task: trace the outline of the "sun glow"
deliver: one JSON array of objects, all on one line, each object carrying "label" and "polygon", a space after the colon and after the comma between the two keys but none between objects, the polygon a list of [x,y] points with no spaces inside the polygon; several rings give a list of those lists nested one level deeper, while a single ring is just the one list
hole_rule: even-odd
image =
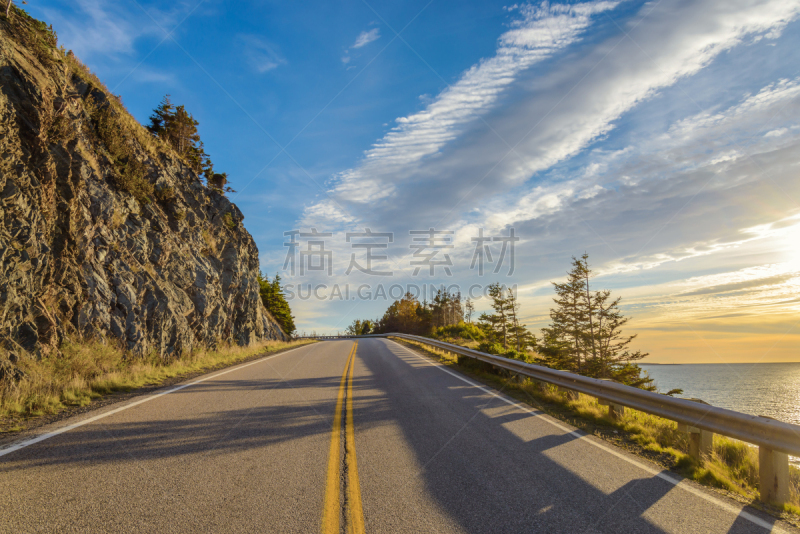
[{"label": "sun glow", "polygon": [[788,263],[792,268],[800,271],[800,223],[798,223],[785,229],[784,240],[788,258]]}]

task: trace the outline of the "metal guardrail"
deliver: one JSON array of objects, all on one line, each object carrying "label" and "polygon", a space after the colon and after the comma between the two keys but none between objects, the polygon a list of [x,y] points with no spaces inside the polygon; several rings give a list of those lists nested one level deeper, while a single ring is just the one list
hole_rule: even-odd
[{"label": "metal guardrail", "polygon": [[[696,402],[647,391],[611,381],[596,379],[473,350],[468,348],[420,336],[394,333],[360,336],[306,336],[317,339],[331,339],[377,337],[393,337],[410,340],[468,357],[565,389],[593,396],[611,405],[623,406],[678,422],[689,427],[734,438],[760,447],[761,481],[765,480],[765,475],[775,480],[775,484],[761,484],[762,500],[777,502],[788,502],[788,455],[800,456],[800,426],[787,423],[761,416],[755,416]],[[766,486],[772,486],[778,493],[765,496]],[[710,435],[704,437],[710,446]]]},{"label": "metal guardrail", "polygon": [[[365,337],[394,337],[416,341],[458,354],[473,358],[510,371],[516,372],[537,380],[582,393],[610,402],[740,440],[800,457],[800,426],[763,417],[744,414],[735,411],[668,396],[613,382],[596,379],[485,353],[424,337],[404,334],[378,334],[367,336],[338,336],[338,338]],[[336,338],[336,336],[319,336],[323,339]]]}]

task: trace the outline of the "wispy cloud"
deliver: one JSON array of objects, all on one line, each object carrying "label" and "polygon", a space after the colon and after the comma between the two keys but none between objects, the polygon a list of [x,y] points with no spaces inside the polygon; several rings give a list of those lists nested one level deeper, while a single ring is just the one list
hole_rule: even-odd
[{"label": "wispy cloud", "polygon": [[143,37],[164,38],[166,32],[173,31],[190,13],[196,16],[200,15],[197,2],[189,1],[179,1],[170,3],[166,9],[153,6],[140,7],[135,3],[113,2],[109,0],[77,0],[63,5],[47,3],[28,6],[31,11],[42,13],[44,19],[51,21],[58,26],[59,40],[72,50],[85,61],[107,59],[109,55],[131,55],[136,53],[136,42]]},{"label": "wispy cloud", "polygon": [[355,42],[351,47],[351,49],[357,49],[377,40],[380,38],[380,32],[379,28],[374,28],[368,31],[362,31],[357,38]]},{"label": "wispy cloud", "polygon": [[342,63],[346,65],[351,62],[350,50],[359,49],[377,40],[381,37],[379,28],[377,27],[367,31],[362,31],[356,39],[353,45],[345,49],[344,54],[341,59]]},{"label": "wispy cloud", "polygon": [[[591,23],[592,15],[611,9],[617,4],[605,2],[522,8],[522,16],[500,40],[497,55],[472,67],[421,112],[397,119],[398,125],[368,151],[359,165],[336,176],[331,193],[352,212],[367,214],[378,207],[385,221],[397,213],[397,220],[438,217],[460,202],[454,217],[518,187],[536,175],[576,155],[613,130],[619,118],[666,87],[705,68],[718,54],[741,43],[747,35],[775,36],[798,12],[798,3],[774,0],[741,4],[713,1],[674,6],[646,4],[628,38],[616,35],[588,49],[587,53],[555,66],[546,79],[537,77],[532,67],[579,40],[581,34]],[[515,190],[514,197],[523,197],[517,208],[495,209],[497,224],[529,219],[528,214],[538,209],[555,210],[559,201],[574,193],[569,185],[556,189],[535,183],[523,194]],[[498,98],[511,86],[523,84],[498,107]],[[477,120],[485,116],[491,127]]]},{"label": "wispy cloud", "polygon": [[139,23],[133,22],[147,16],[137,10],[131,10],[129,6],[123,6],[114,2],[102,0],[91,1],[87,0],[78,0],[74,3],[77,11],[70,11],[57,7],[42,7],[42,11],[48,20],[58,21],[60,39],[77,54],[86,61],[96,54],[131,54],[135,51],[134,44],[137,39],[145,35],[163,33],[152,21]]},{"label": "wispy cloud", "polygon": [[[517,252],[521,268],[516,281],[534,293],[563,272],[569,256],[589,249],[600,275],[628,278],[662,269],[709,269],[726,257],[730,273],[766,250],[775,251],[775,238],[741,231],[785,213],[800,192],[796,179],[796,151],[800,146],[800,129],[795,128],[800,107],[800,80],[773,76],[760,87],[743,88],[739,101],[733,103],[730,91],[721,91],[725,98],[703,100],[697,93],[675,95],[692,80],[710,76],[722,52],[726,63],[770,39],[780,39],[785,26],[798,18],[800,2],[771,0],[732,3],[719,0],[707,0],[684,4],[646,3],[634,15],[611,14],[621,26],[600,15],[617,7],[613,1],[519,7],[510,29],[499,38],[496,55],[478,62],[439,95],[425,101],[422,111],[396,119],[396,125],[370,148],[356,165],[332,177],[328,198],[308,205],[300,222],[304,226],[318,225],[334,230],[376,224],[399,233],[432,225],[456,231],[457,255],[472,255],[470,239],[480,227],[493,234],[512,224],[523,237]],[[753,281],[752,289],[796,283],[773,272],[762,285]],[[550,304],[537,296],[525,299],[523,313],[538,317],[535,307]],[[583,40],[595,23],[604,25],[603,38]],[[679,290],[705,291],[694,283]],[[681,100],[669,110],[651,110]],[[643,108],[658,120],[645,120]],[[693,99],[704,102],[702,112]]]},{"label": "wispy cloud", "polygon": [[490,110],[502,92],[517,79],[519,74],[578,40],[580,35],[590,24],[592,15],[614,8],[618,2],[593,2],[576,5],[545,5],[541,7],[526,6],[521,9],[521,18],[512,22],[512,28],[499,38],[498,49],[494,57],[482,61],[465,72],[459,80],[436,97],[421,113],[396,119],[397,125],[368,151],[360,166],[339,174],[335,191],[350,202],[368,202],[392,196],[396,182],[405,180],[413,171],[413,166],[425,157],[437,153],[443,146],[463,134],[466,126]]},{"label": "wispy cloud", "polygon": [[237,37],[244,44],[244,54],[247,61],[254,70],[259,73],[265,73],[274,69],[287,62],[285,58],[278,52],[274,44],[258,36],[252,35],[241,35]]}]

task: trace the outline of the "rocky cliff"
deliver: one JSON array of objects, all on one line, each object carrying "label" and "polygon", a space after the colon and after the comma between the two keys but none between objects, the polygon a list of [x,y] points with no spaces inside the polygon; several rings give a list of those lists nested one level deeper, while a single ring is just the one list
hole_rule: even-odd
[{"label": "rocky cliff", "polygon": [[62,339],[95,336],[120,339],[133,353],[175,356],[200,345],[211,346],[224,341],[244,345],[262,339],[285,339],[282,330],[261,304],[257,279],[259,264],[257,247],[242,224],[243,214],[218,190],[206,187],[189,165],[134,120],[115,97],[72,54],[58,48],[53,31],[16,8],[8,20],[0,14],[0,348],[39,356],[57,351]]}]

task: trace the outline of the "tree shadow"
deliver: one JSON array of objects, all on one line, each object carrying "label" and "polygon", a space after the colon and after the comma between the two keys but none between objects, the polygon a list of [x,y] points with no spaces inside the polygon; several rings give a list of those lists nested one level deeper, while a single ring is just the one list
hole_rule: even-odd
[{"label": "tree shadow", "polygon": [[[357,436],[381,425],[396,425],[422,470],[407,477],[420,477],[434,503],[466,532],[664,532],[644,515],[676,487],[657,476],[620,481],[619,473],[608,473],[608,484],[598,488],[597,472],[614,465],[615,459],[578,440],[578,435],[545,425],[524,424],[532,415],[510,407],[500,400],[457,380],[385,340],[375,339],[360,341],[356,361],[370,372],[354,376],[354,417]],[[31,467],[126,462],[168,458],[188,458],[200,455],[231,455],[253,449],[269,450],[269,446],[317,436],[324,442],[329,435],[341,376],[291,379],[216,379],[171,393],[184,404],[226,398],[227,394],[249,391],[271,393],[293,389],[295,397],[284,395],[250,408],[227,409],[211,404],[205,412],[159,418],[160,413],[152,410],[147,421],[100,420],[49,439],[40,446],[22,449],[0,460],[0,473],[16,474]],[[730,528],[729,533],[753,532],[755,525],[740,515]],[[577,463],[569,454],[580,456],[576,461],[593,474],[565,467]],[[685,502],[698,500],[687,492]],[[604,465],[595,460],[603,454]]]},{"label": "tree shadow", "polygon": [[[755,530],[759,531],[763,530],[767,530],[771,531],[777,521],[775,518],[767,514],[759,513],[752,509],[743,509],[733,523],[728,531],[728,534],[747,534],[751,533]],[[753,515],[755,515],[766,523],[770,525],[770,529],[754,529],[754,523],[742,515],[746,512]]]},{"label": "tree shadow", "polygon": [[[358,358],[369,370],[373,380],[361,383],[364,388],[377,388],[385,395],[387,406],[378,413],[371,413],[368,402],[358,402],[355,412],[356,432],[378,423],[375,416],[398,425],[423,468],[419,475],[428,491],[440,507],[467,532],[632,532],[661,533],[663,529],[646,516],[646,512],[676,488],[673,484],[657,476],[633,479],[619,485],[620,473],[609,473],[606,481],[596,471],[617,468],[622,473],[642,474],[641,470],[578,440],[579,435],[543,425],[521,425],[515,423],[535,416],[512,408],[496,397],[490,399],[474,387],[463,384],[425,362],[411,356],[400,347],[387,341],[375,339],[359,343]],[[698,506],[696,496],[675,493],[669,502],[686,503],[690,508],[675,513],[696,514],[709,504]],[[750,532],[761,530],[740,515],[729,532]],[[449,408],[434,411],[425,407],[432,396]],[[421,394],[403,380],[404,375],[420,386]],[[565,464],[581,466],[580,472],[574,472]],[[360,393],[356,390],[354,398],[360,401]],[[531,435],[519,436],[527,430]],[[574,462],[570,454],[579,456]],[[412,416],[419,411],[423,416]]]},{"label": "tree shadow", "polygon": [[[38,466],[59,466],[83,462],[99,463],[212,454],[227,454],[254,448],[259,448],[320,434],[329,435],[340,377],[325,378],[248,380],[218,380],[203,383],[171,393],[176,396],[198,396],[209,394],[240,393],[244,390],[262,391],[266,394],[281,390],[294,390],[298,392],[297,397],[279,404],[224,410],[209,405],[207,412],[185,417],[158,418],[158,412],[146,421],[120,422],[104,419],[69,431],[49,439],[40,446],[24,448],[4,458],[0,465],[0,473],[10,473]],[[328,399],[308,402],[304,389],[331,388],[334,393]],[[381,420],[382,399],[377,399],[367,411],[371,419]],[[358,388],[360,379],[356,378],[353,386]]]}]

